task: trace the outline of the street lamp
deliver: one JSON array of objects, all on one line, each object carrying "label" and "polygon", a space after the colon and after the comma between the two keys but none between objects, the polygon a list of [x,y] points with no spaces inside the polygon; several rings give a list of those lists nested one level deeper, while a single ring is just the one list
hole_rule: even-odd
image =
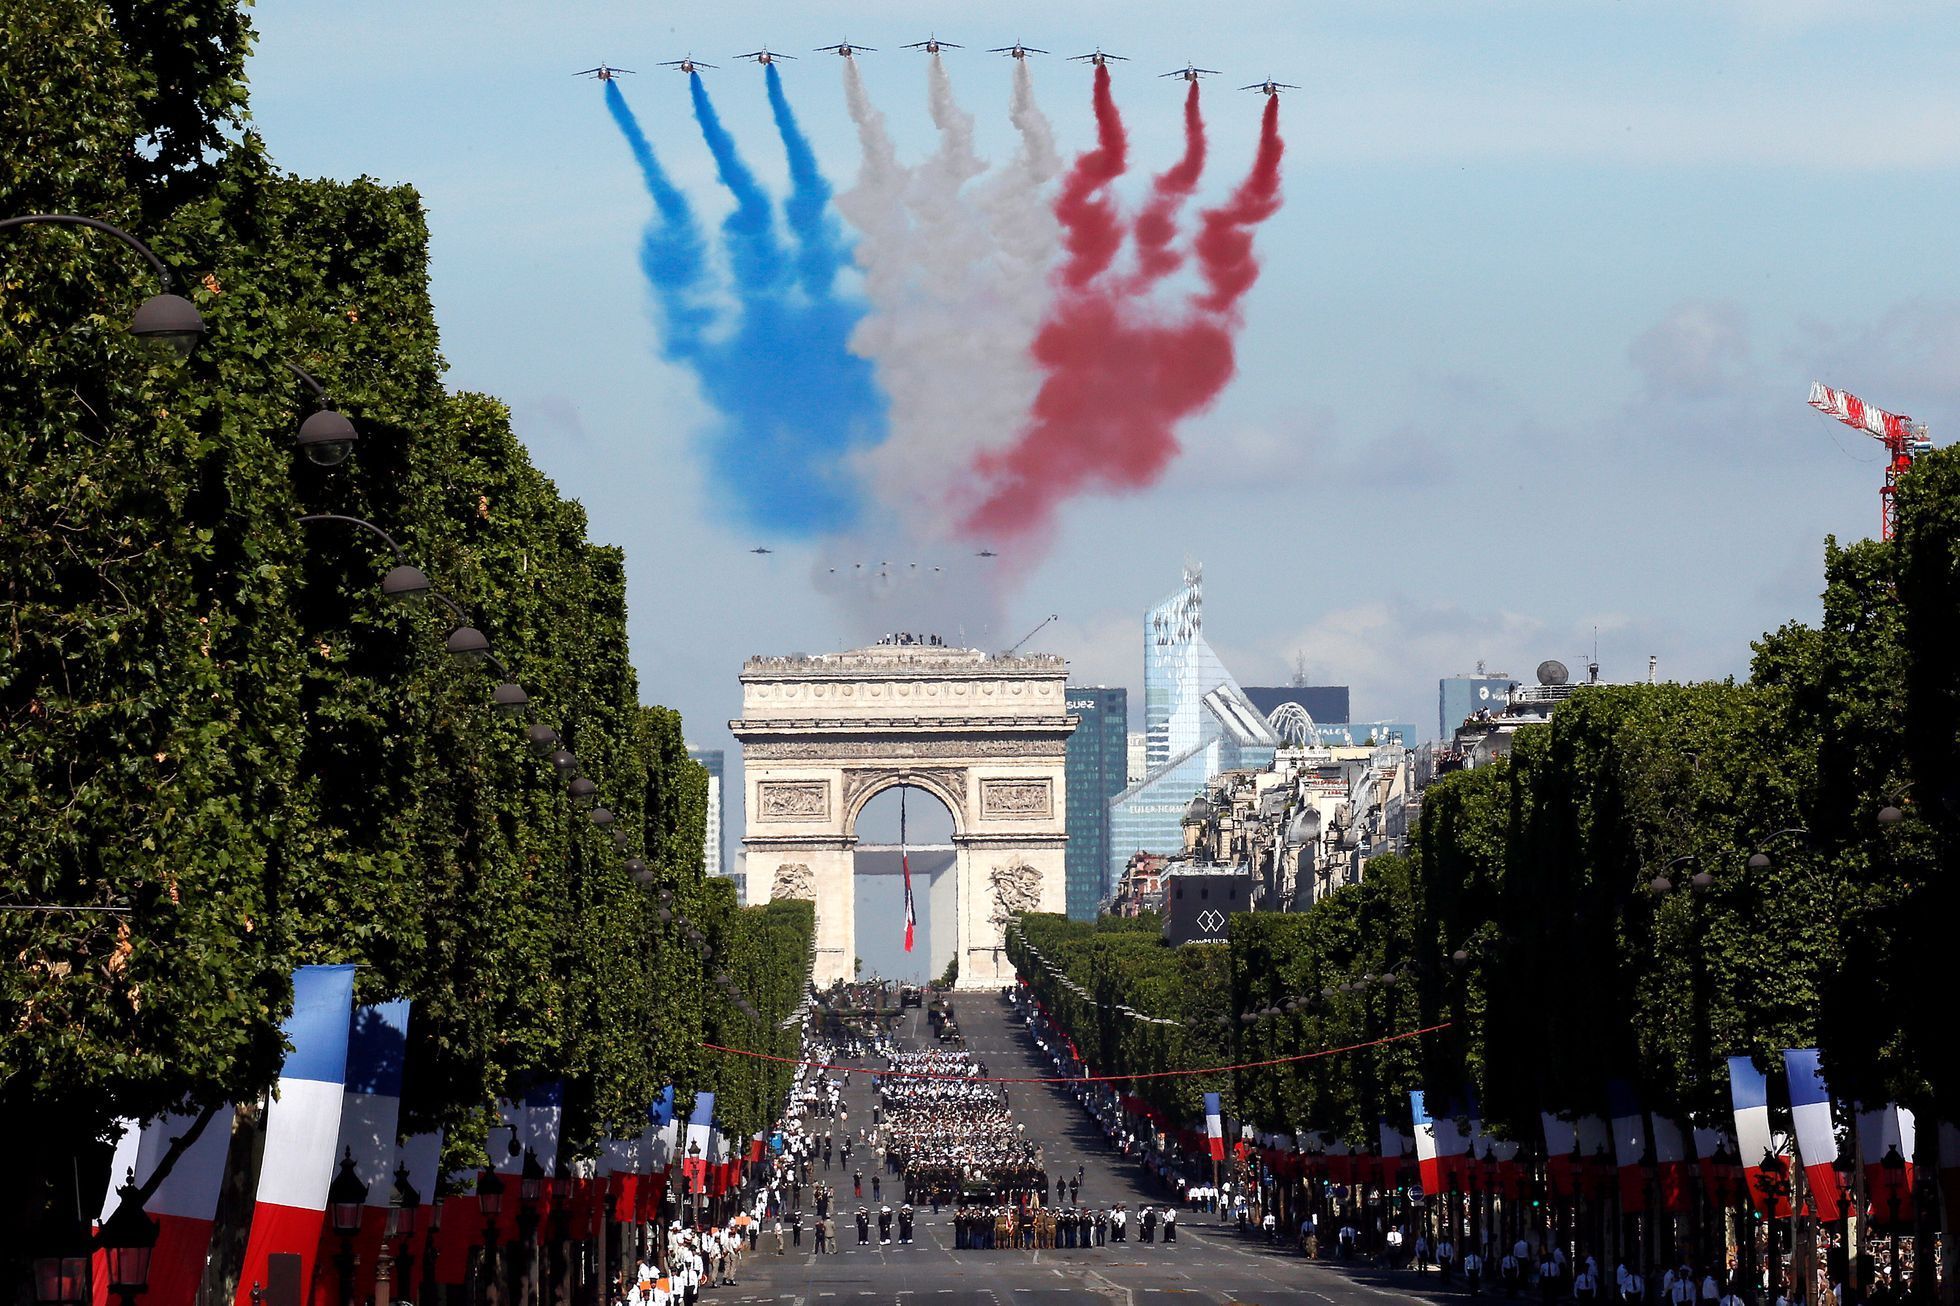
[{"label": "street lamp", "polygon": [[69,1221],[67,1226],[54,1240],[51,1249],[34,1258],[32,1265],[36,1302],[41,1306],[89,1306],[92,1299],[90,1272],[91,1245],[86,1231],[78,1221]]},{"label": "street lamp", "polygon": [[527,742],[534,752],[547,756],[557,748],[559,737],[555,729],[547,725],[536,724],[529,727],[526,732]]},{"label": "street lamp", "polygon": [[495,687],[492,697],[493,705],[500,711],[508,715],[515,715],[522,712],[528,703],[528,695],[522,686],[513,681],[506,680]]},{"label": "street lamp", "polygon": [[518,1223],[526,1277],[535,1278],[537,1258],[535,1242],[539,1220],[537,1207],[544,1188],[545,1173],[534,1151],[526,1146],[520,1177]]},{"label": "street lamp", "polygon": [[332,408],[325,389],[315,378],[295,364],[288,362],[284,366],[311,390],[320,407],[303,421],[295,437],[295,442],[305,456],[317,466],[330,467],[338,465],[346,459],[358,437],[358,433],[349,419]]},{"label": "street lamp", "polygon": [[581,806],[588,806],[597,801],[598,785],[588,777],[578,776],[569,783],[566,793],[572,802]]},{"label": "street lamp", "polygon": [[350,1146],[346,1150],[327,1194],[333,1229],[340,1240],[340,1250],[337,1262],[343,1302],[347,1306],[353,1306],[356,1296],[353,1281],[355,1263],[353,1239],[360,1232],[362,1208],[366,1199],[368,1186],[358,1178]]},{"label": "street lamp", "polygon": [[[377,1263],[375,1306],[383,1306],[394,1299],[392,1288],[392,1268],[398,1264],[405,1293],[412,1285],[413,1258],[409,1251],[409,1240],[414,1228],[420,1202],[419,1193],[411,1183],[405,1162],[398,1165],[388,1207],[380,1256]],[[392,1261],[388,1255],[388,1243],[391,1239],[396,1241],[396,1251]]]},{"label": "street lamp", "polygon": [[480,1213],[484,1221],[484,1251],[479,1278],[482,1299],[488,1303],[495,1268],[498,1240],[498,1225],[504,1190],[503,1180],[493,1169],[482,1171],[477,1186],[477,1197]]},{"label": "street lamp", "polygon": [[651,884],[655,878],[651,869],[642,858],[628,858],[624,865],[624,869],[635,882],[643,887]]},{"label": "street lamp", "polygon": [[0,230],[37,224],[80,226],[113,235],[141,254],[155,269],[163,290],[143,302],[134,313],[128,327],[130,334],[138,338],[166,345],[182,360],[188,357],[207,330],[195,306],[188,300],[170,291],[173,280],[170,270],[148,245],[126,231],[102,220],[78,215],[58,214],[32,214],[0,219]]},{"label": "street lamp", "polygon": [[128,1306],[146,1289],[153,1251],[159,1235],[159,1224],[142,1210],[139,1189],[130,1170],[123,1185],[118,1187],[118,1206],[98,1233],[98,1242],[105,1254],[110,1289]]},{"label": "street lamp", "polygon": [[[1673,890],[1674,883],[1667,873],[1680,865],[1698,860],[1698,855],[1691,853],[1676,857],[1667,863],[1665,867],[1647,882],[1646,888],[1650,894],[1657,898],[1664,896]],[[1695,887],[1707,887],[1705,882]],[[1707,883],[1712,883],[1712,878]]]}]

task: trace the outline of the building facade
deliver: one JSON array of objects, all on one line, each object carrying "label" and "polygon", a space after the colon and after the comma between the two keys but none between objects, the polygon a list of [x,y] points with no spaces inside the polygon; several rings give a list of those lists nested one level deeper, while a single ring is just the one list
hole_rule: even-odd
[{"label": "building facade", "polygon": [[1480,711],[1502,712],[1517,682],[1505,672],[1488,672],[1480,661],[1475,672],[1448,677],[1439,681],[1439,697],[1438,740],[1449,740],[1466,720]]},{"label": "building facade", "polygon": [[1072,920],[1093,920],[1109,891],[1109,800],[1128,786],[1128,700],[1125,688],[1070,686],[1066,691],[1068,713],[1079,720],[1066,748],[1066,798],[1069,817],[1066,863],[1067,913]]},{"label": "building facade", "polygon": [[1247,686],[1244,692],[1257,708],[1269,718],[1286,703],[1297,704],[1318,725],[1345,724],[1350,720],[1351,696],[1349,686],[1288,685],[1284,686]]},{"label": "building facade", "polygon": [[1202,636],[1202,570],[1187,568],[1181,588],[1146,613],[1144,624],[1145,680],[1145,775],[1109,800],[1108,882],[1115,883],[1138,852],[1172,853],[1182,848],[1181,819],[1190,800],[1213,777],[1226,770],[1269,766],[1280,741],[1266,718],[1246,696]]},{"label": "building facade", "polygon": [[725,753],[719,749],[698,749],[691,746],[687,749],[689,757],[704,767],[709,775],[704,853],[704,873],[710,876],[720,876],[726,874],[727,866],[724,851],[724,837]]}]

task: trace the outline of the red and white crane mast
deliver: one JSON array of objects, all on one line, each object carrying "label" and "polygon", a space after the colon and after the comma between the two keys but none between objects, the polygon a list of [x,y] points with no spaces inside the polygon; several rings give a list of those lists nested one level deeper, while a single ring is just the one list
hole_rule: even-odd
[{"label": "red and white crane mast", "polygon": [[1889,455],[1885,483],[1881,488],[1881,538],[1889,541],[1894,537],[1896,525],[1896,488],[1899,477],[1911,467],[1914,459],[1933,448],[1926,427],[1906,416],[1889,412],[1867,404],[1855,395],[1814,382],[1807,401],[1811,407],[1873,437],[1885,446]]}]

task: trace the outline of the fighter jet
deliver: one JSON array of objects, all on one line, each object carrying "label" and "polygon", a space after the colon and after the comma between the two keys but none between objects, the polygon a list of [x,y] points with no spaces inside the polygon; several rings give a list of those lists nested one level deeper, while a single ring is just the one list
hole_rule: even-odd
[{"label": "fighter jet", "polygon": [[834,53],[842,57],[849,58],[860,52],[875,52],[875,48],[855,45],[846,41],[827,47],[818,47],[816,52],[825,52]]},{"label": "fighter jet", "polygon": [[695,60],[690,55],[680,60],[662,62],[659,66],[674,68],[686,74],[691,75],[702,69],[713,69],[718,66]]},{"label": "fighter jet", "polygon": [[593,77],[603,82],[613,80],[617,75],[634,73],[634,70],[612,67],[603,63],[595,68],[582,71],[574,75]]},{"label": "fighter jet", "polygon": [[1109,60],[1127,61],[1126,57],[1108,54],[1102,51],[1097,47],[1092,53],[1079,56],[1071,57],[1072,61],[1086,62],[1096,66],[1103,66]]},{"label": "fighter jet", "polygon": [[771,554],[775,551],[767,547],[758,546],[749,550],[752,554],[763,555]]},{"label": "fighter jet", "polygon": [[760,65],[768,65],[778,60],[785,59],[791,59],[795,57],[772,52],[764,47],[756,51],[736,56],[739,59],[753,60]]},{"label": "fighter jet", "polygon": [[1218,70],[1198,68],[1188,63],[1185,68],[1159,75],[1166,78],[1178,78],[1191,82],[1195,82],[1203,75],[1217,75]]},{"label": "fighter jet", "polygon": [[1005,54],[1016,59],[1024,59],[1031,54],[1048,54],[1047,50],[1031,47],[1027,47],[1018,41],[1011,46],[992,49],[988,52]]},{"label": "fighter jet", "polygon": [[1299,89],[1296,85],[1279,83],[1268,78],[1264,82],[1246,86],[1239,89],[1250,91],[1255,91],[1270,96],[1276,95],[1286,89]]},{"label": "fighter jet", "polygon": [[907,45],[901,48],[917,50],[936,55],[944,49],[964,48],[956,43],[945,42],[938,40],[935,35],[922,42]]},{"label": "fighter jet", "polygon": [[982,549],[975,554],[976,557],[985,558],[994,558],[999,555],[992,550]]}]

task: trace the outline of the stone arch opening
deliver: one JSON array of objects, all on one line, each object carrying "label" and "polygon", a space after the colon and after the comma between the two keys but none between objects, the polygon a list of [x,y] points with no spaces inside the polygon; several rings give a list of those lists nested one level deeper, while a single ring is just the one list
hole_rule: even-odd
[{"label": "stone arch opening", "polygon": [[[857,957],[863,961],[863,974],[919,984],[940,978],[954,958],[958,932],[956,814],[935,792],[917,785],[893,782],[868,795],[851,818],[856,841],[853,853],[853,891]],[[916,919],[915,947],[908,953],[903,949],[904,872],[909,862]],[[905,844],[901,850],[901,811]]]}]

